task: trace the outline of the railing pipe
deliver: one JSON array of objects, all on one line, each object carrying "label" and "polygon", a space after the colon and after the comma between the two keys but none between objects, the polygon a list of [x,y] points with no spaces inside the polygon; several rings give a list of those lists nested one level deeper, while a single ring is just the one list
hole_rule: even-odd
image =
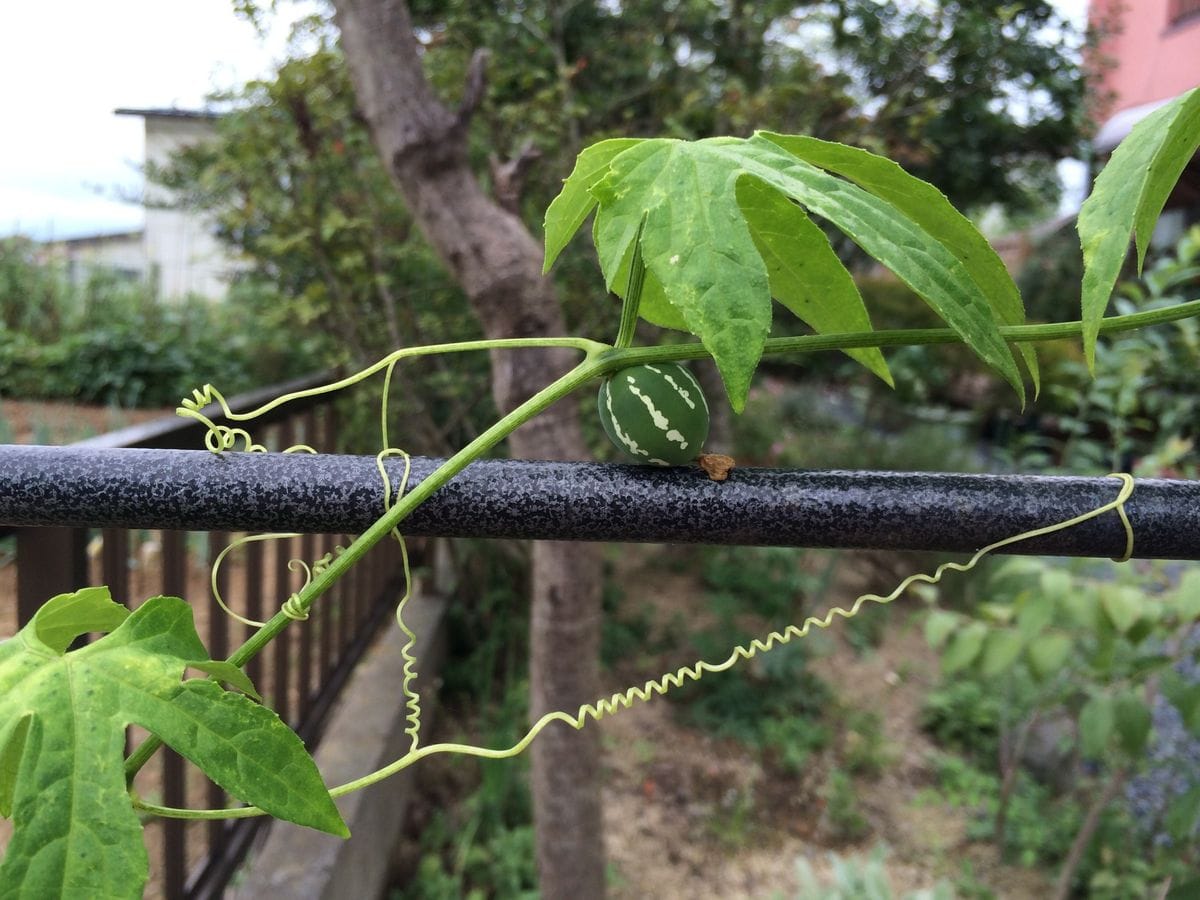
[{"label": "railing pipe", "polygon": [[[726,482],[713,482],[698,469],[586,463],[485,460],[476,462],[420,506],[404,524],[406,534],[438,536],[893,549],[970,552],[999,539],[1079,515],[1114,499],[1120,486],[1114,478],[795,470],[737,468]],[[362,532],[382,511],[382,489],[374,457],[160,450],[119,450],[4,446],[0,448],[0,523],[27,526],[107,526],[218,531]],[[1200,560],[1200,481],[1138,479],[1127,508],[1135,535],[1135,557]],[[1010,553],[1113,557],[1125,552],[1125,532],[1114,512],[1073,528],[1016,545]],[[410,486],[423,480],[440,460],[413,457]],[[404,462],[396,458],[387,463],[393,484],[398,484]]]}]

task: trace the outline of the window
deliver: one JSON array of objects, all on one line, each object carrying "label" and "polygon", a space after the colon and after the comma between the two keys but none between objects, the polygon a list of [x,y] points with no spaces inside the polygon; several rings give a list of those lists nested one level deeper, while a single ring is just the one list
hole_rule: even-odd
[{"label": "window", "polygon": [[1200,0],[1171,0],[1168,9],[1168,24],[1172,26],[1180,23],[1184,20],[1194,17],[1200,16]]}]

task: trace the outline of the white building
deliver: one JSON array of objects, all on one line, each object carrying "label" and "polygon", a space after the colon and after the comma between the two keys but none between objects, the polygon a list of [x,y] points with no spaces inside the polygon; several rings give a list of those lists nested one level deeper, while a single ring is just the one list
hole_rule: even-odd
[{"label": "white building", "polygon": [[[230,276],[239,268],[239,261],[215,238],[215,227],[209,218],[187,210],[169,208],[174,199],[167,189],[148,183],[144,188],[145,224],[141,231],[83,237],[53,242],[48,249],[65,262],[73,282],[84,283],[92,272],[102,270],[126,279],[147,281],[164,300],[193,294],[209,298],[224,297]],[[175,109],[120,109],[115,114],[142,117],[145,130],[145,160],[148,165],[166,165],[173,152],[213,137],[216,113]]]}]

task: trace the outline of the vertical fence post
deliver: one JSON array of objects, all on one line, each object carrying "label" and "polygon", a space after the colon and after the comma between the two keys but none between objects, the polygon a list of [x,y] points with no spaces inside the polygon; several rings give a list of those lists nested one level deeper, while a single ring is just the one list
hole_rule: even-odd
[{"label": "vertical fence post", "polygon": [[88,529],[64,527],[39,527],[17,529],[17,557],[19,562],[17,574],[18,625],[24,627],[45,601],[56,595],[74,591],[89,583],[87,561]]}]

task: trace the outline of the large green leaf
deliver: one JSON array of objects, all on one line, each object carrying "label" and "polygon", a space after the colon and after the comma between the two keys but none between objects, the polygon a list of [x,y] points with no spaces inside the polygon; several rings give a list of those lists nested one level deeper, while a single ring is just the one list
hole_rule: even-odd
[{"label": "large green leaf", "polygon": [[1152,726],[1152,718],[1150,708],[1142,697],[1132,691],[1127,691],[1116,698],[1114,709],[1114,720],[1116,732],[1122,749],[1131,757],[1137,757],[1142,753],[1148,739]]},{"label": "large green leaf", "polygon": [[757,250],[737,204],[735,185],[739,170],[729,159],[706,150],[706,142],[687,143],[670,140],[646,140],[613,158],[606,175],[591,188],[599,201],[594,232],[601,262],[610,289],[615,289],[614,278],[643,220],[641,245],[644,264],[688,326],[712,354],[720,370],[733,408],[741,411],[771,323],[771,304],[766,267]]},{"label": "large green leaf", "polygon": [[1099,694],[1089,699],[1080,711],[1079,720],[1079,732],[1083,756],[1094,759],[1103,755],[1115,725],[1115,704],[1109,695]]},{"label": "large green leaf", "polygon": [[[831,247],[826,236],[796,204],[760,180],[753,178],[738,179],[736,188],[738,205],[745,217],[753,240],[767,267],[770,290],[774,298],[818,333],[870,331],[872,327],[864,302],[854,281]],[[844,351],[892,387],[893,380],[879,348],[863,348]]]},{"label": "large green leaf", "polygon": [[1083,252],[1084,268],[1082,291],[1083,342],[1088,367],[1092,369],[1099,326],[1127,254],[1131,236],[1136,242],[1138,271],[1142,266],[1152,231],[1166,201],[1186,165],[1200,146],[1200,88],[1195,88],[1150,114],[1136,125],[1116,149],[1096,179],[1091,194],[1082,205],[1078,219],[1078,231]]},{"label": "large green leaf", "polygon": [[544,273],[548,271],[595,206],[597,202],[590,192],[592,185],[605,174],[613,157],[638,143],[638,139],[617,138],[599,142],[583,150],[577,158],[575,167],[564,183],[562,191],[551,203],[545,215],[545,250]]},{"label": "large green leaf", "polygon": [[[233,795],[276,816],[339,835],[348,833],[315,767],[297,736],[271,711],[208,680],[181,680],[190,663],[210,664],[193,624],[190,607],[178,598],[154,597],[126,617],[102,590],[90,589],[52,599],[17,636],[0,644],[0,797],[11,808],[15,831],[0,867],[0,897],[139,897],[148,872],[140,825],[125,787],[123,759],[125,726],[135,723],[155,733]],[[73,630],[105,619],[124,621],[109,634],[77,651],[63,653]]]},{"label": "large green leaf", "polygon": [[738,180],[752,177],[835,225],[913,288],[984,360],[1003,375],[1023,397],[1023,387],[1014,358],[999,334],[999,321],[988,298],[957,255],[892,203],[800,160],[761,135],[748,139],[719,138],[688,143],[664,139],[646,140],[612,157],[605,174],[590,189],[598,202],[594,238],[608,286],[619,288],[619,275],[640,227],[645,265],[684,320],[715,357],[734,408],[740,410],[769,327],[771,290],[765,264],[748,226],[761,229],[770,222],[751,221],[738,202]]},{"label": "large green leaf", "polygon": [[[804,161],[849,179],[874,195],[890,203],[939,241],[963,264],[972,279],[980,288],[1003,324],[1019,325],[1025,322],[1025,310],[1019,291],[1003,261],[976,227],[952,205],[945,195],[933,185],[911,175],[895,162],[863,149],[808,136],[786,135],[763,132],[762,136]],[[1040,381],[1036,353],[1033,344],[1019,344],[1018,348],[1028,368],[1036,390]]]}]

